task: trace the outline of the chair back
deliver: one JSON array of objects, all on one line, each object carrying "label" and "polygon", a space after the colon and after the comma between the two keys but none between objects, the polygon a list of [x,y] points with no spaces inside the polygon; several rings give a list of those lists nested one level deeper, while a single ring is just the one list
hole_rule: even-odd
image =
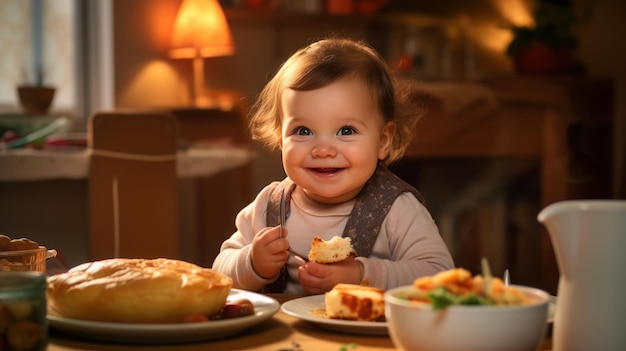
[{"label": "chair back", "polygon": [[88,141],[91,152],[89,187],[90,256],[93,260],[116,257],[143,258],[155,258],[159,257],[178,258],[179,254],[178,229],[178,210],[176,158],[178,145],[179,128],[177,118],[167,113],[109,112],[97,113],[90,118],[88,128],[89,134]]}]

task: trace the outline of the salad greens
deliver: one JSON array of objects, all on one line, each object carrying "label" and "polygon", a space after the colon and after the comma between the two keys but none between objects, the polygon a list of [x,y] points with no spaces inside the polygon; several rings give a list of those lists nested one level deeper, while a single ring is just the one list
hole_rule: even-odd
[{"label": "salad greens", "polygon": [[443,309],[451,305],[493,305],[494,303],[492,300],[482,295],[478,295],[474,293],[471,293],[463,295],[457,295],[448,291],[443,287],[438,287],[426,293],[426,295],[430,300],[434,310],[438,310]]}]

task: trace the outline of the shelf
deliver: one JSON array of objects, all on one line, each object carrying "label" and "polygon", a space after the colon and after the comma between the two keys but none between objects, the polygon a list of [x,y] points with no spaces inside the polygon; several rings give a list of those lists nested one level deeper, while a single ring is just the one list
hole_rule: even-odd
[{"label": "shelf", "polygon": [[229,21],[234,24],[270,24],[293,25],[301,25],[304,23],[324,25],[327,24],[340,24],[344,25],[348,24],[356,26],[369,25],[376,25],[405,26],[411,25],[421,27],[443,27],[457,25],[456,21],[442,17],[421,15],[417,14],[395,13],[384,13],[372,15],[352,14],[354,15],[332,15],[324,13],[316,14],[282,11],[256,11],[226,8],[225,12]]}]

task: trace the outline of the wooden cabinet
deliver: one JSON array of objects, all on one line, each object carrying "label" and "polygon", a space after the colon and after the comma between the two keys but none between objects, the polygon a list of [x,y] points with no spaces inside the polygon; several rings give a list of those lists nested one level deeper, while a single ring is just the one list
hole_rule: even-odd
[{"label": "wooden cabinet", "polygon": [[[465,249],[474,253],[463,252],[467,260],[457,260],[457,264],[478,268],[480,257],[485,254],[500,255],[492,258],[496,273],[506,267],[517,273],[518,282],[536,285],[555,293],[559,274],[550,241],[544,228],[537,223],[536,216],[541,208],[554,202],[570,199],[612,198],[613,194],[613,84],[611,80],[580,77],[527,77],[486,78],[475,83],[486,89],[495,104],[487,107],[484,100],[479,101],[453,116],[441,109],[436,97],[431,97],[426,107],[426,113],[418,124],[416,137],[399,169],[400,174],[420,186],[414,175],[420,172],[419,165],[426,160],[486,160],[490,162],[505,160],[530,165],[516,169],[508,164],[493,172],[479,184],[468,184],[472,191],[463,190],[442,201],[450,208],[456,206],[455,222],[468,212],[484,224],[481,229],[463,229],[467,231],[478,231],[465,240]],[[537,195],[529,194],[524,217],[516,223],[511,220],[512,208],[520,206],[511,202],[514,193],[532,192],[535,178],[538,184]],[[443,235],[451,246],[460,245],[458,232],[446,233],[443,227]],[[457,183],[474,175],[470,172],[455,175]],[[424,89],[415,89],[418,98],[426,98]],[[499,196],[490,196],[489,192],[500,192]],[[518,180],[522,175],[527,176],[522,183]],[[457,209],[466,205],[464,212]],[[450,193],[443,188],[441,194]],[[445,218],[439,218],[441,225]]]}]

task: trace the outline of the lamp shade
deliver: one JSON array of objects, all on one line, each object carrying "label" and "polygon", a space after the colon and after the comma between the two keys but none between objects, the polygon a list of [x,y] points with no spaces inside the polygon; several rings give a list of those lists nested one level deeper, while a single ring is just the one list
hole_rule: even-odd
[{"label": "lamp shade", "polygon": [[209,57],[224,56],[232,55],[235,51],[234,41],[225,15],[218,1],[216,0],[183,0],[178,11],[173,30],[171,41],[170,57],[177,58]]}]

